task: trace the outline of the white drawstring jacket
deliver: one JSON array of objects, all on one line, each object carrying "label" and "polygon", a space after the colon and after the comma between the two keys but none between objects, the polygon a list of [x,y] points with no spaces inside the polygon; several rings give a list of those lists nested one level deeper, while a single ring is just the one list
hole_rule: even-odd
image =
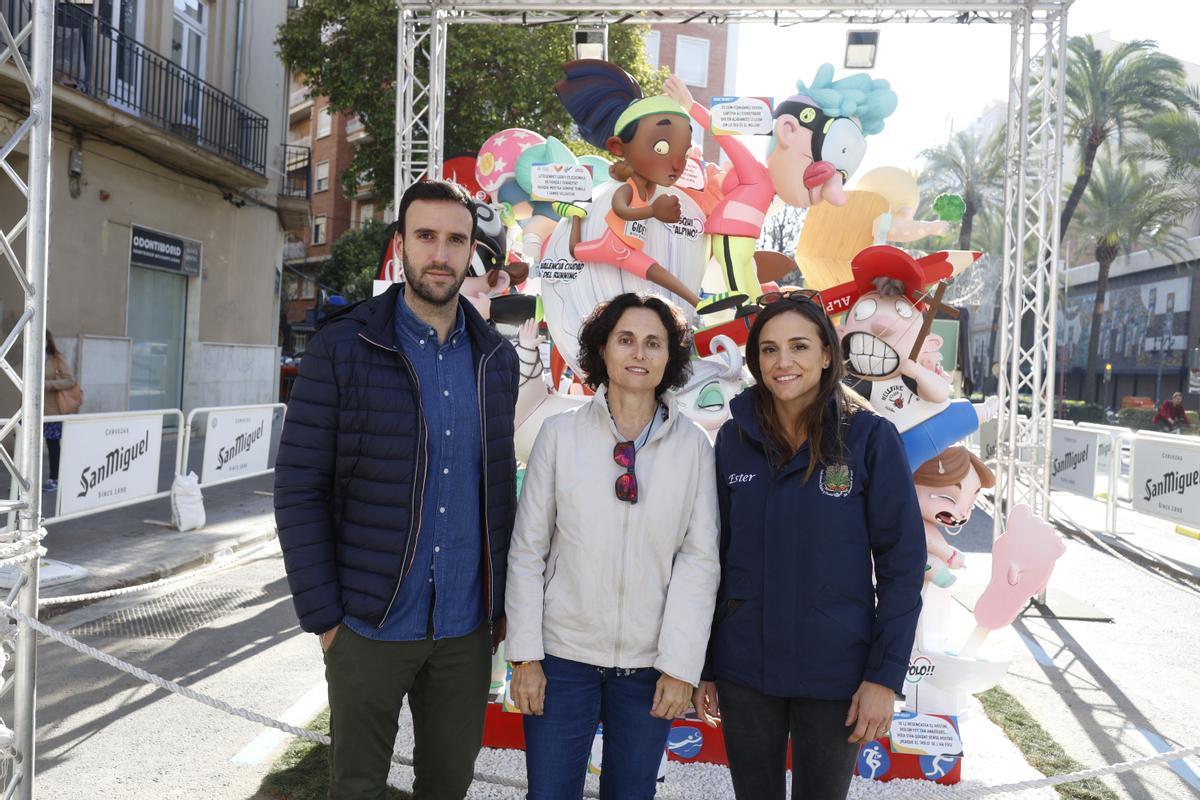
[{"label": "white drawstring jacket", "polygon": [[614,484],[623,470],[613,460],[613,448],[622,440],[610,418],[603,389],[586,404],[546,420],[530,454],[509,552],[505,606],[507,618],[506,656],[512,661],[541,660],[547,654],[600,667],[652,668],[696,686],[703,666],[719,582],[719,517],[716,497],[714,453],[703,429],[667,402],[669,416],[637,453],[635,467],[639,496],[636,505],[616,499]]}]

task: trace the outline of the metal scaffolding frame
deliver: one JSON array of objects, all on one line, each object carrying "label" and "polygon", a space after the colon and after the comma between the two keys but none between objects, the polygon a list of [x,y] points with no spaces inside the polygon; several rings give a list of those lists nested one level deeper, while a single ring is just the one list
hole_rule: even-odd
[{"label": "metal scaffolding frame", "polygon": [[[0,66],[12,61],[28,94],[28,113],[0,149],[0,165],[9,183],[27,199],[26,214],[7,231],[0,231],[0,258],[11,268],[23,291],[23,311],[0,345],[0,368],[21,394],[20,410],[3,415],[10,420],[0,431],[0,461],[10,474],[14,488],[12,499],[0,502],[0,509],[7,514],[7,523],[0,537],[6,556],[20,556],[36,550],[41,526],[42,416],[50,173],[53,35],[55,3],[51,0],[35,0],[31,19],[14,32],[0,14]],[[34,793],[36,662],[36,633],[23,625],[16,632],[14,675],[3,686],[14,690],[13,772],[2,796],[32,800]],[[37,616],[39,558],[23,562],[8,601],[25,614]],[[7,357],[19,339],[23,345],[22,371],[17,375]],[[27,153],[27,171],[24,179],[11,159],[23,142]],[[12,244],[23,235],[25,239],[24,264]],[[10,454],[2,443],[15,430],[15,454]]]},{"label": "metal scaffolding frame", "polygon": [[[666,22],[701,24],[757,23],[783,26],[821,22],[862,24],[909,23],[1001,23],[1011,25],[1009,120],[1006,151],[1005,218],[997,504],[1002,513],[1015,502],[1027,501],[1043,516],[1049,511],[1049,470],[1054,364],[1053,330],[1056,310],[1067,10],[1072,0],[833,0],[754,2],[739,0],[680,0],[676,4],[650,1],[626,5],[603,0],[398,0],[394,208],[405,188],[427,171],[437,175],[442,165],[447,27],[451,24],[608,24]],[[16,431],[15,455],[0,446],[0,462],[13,477],[14,498],[0,503],[8,521],[0,539],[6,557],[30,554],[37,546],[41,524],[42,409],[49,205],[54,1],[34,0],[32,19],[15,31],[0,15],[0,65],[12,61],[28,93],[28,113],[0,148],[0,170],[27,201],[25,216],[0,234],[0,258],[10,266],[25,295],[22,313],[0,345],[0,369],[21,393],[21,407],[0,431],[0,443]],[[2,796],[32,800],[34,795],[36,644],[32,631],[22,626],[16,636],[14,675],[2,687],[14,690],[13,774]],[[9,597],[25,615],[37,617],[39,560],[33,552]],[[6,358],[19,339],[24,343],[20,375]],[[10,159],[23,143],[28,156],[25,179]],[[1030,416],[1018,415],[1017,398],[1025,393],[1031,398]],[[25,236],[24,263],[12,245]]]},{"label": "metal scaffolding frame", "polygon": [[[442,134],[434,119],[441,112],[445,88],[445,31],[447,24],[515,24],[529,27],[564,24],[681,23],[717,25],[751,23],[785,26],[823,22],[876,25],[889,23],[1008,24],[1011,29],[1009,76],[1009,121],[1006,136],[1003,277],[998,431],[997,508],[994,533],[998,536],[1009,507],[1023,501],[1044,517],[1049,513],[1049,469],[1054,387],[1054,329],[1056,314],[1066,49],[1066,19],[1071,0],[775,0],[684,0],[621,5],[607,0],[433,0],[399,0],[396,154],[393,208],[397,207],[404,188],[425,174],[439,174],[442,166]],[[422,42],[430,43],[421,52],[429,67],[424,76],[415,73],[413,53]],[[1030,399],[1030,415],[1018,414],[1018,397]],[[422,111],[430,122],[421,123]]]}]

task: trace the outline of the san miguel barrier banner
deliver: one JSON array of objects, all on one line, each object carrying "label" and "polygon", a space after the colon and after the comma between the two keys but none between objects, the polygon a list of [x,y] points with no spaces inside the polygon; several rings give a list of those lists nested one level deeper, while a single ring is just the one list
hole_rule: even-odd
[{"label": "san miguel barrier banner", "polygon": [[1132,505],[1136,510],[1173,520],[1193,528],[1200,527],[1200,448],[1177,445],[1157,439],[1135,439],[1133,447],[1134,461],[1131,482]]},{"label": "san miguel barrier banner", "polygon": [[1051,484],[1052,489],[1067,491],[1093,498],[1095,493],[1100,433],[1092,431],[1056,427],[1052,431]]},{"label": "san miguel barrier banner", "polygon": [[266,471],[268,466],[274,408],[269,406],[262,408],[235,409],[230,411],[208,411],[201,475],[201,484],[209,484]]},{"label": "san miguel barrier banner", "polygon": [[101,419],[64,420],[58,498],[58,514],[63,515],[153,495],[158,491],[159,469],[162,440],[162,415],[151,415]]}]

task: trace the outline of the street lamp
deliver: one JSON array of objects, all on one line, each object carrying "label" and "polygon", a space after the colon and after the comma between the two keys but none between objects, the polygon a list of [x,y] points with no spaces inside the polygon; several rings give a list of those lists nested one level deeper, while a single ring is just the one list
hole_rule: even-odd
[{"label": "street lamp", "polygon": [[844,67],[848,69],[869,69],[874,67],[879,37],[879,31],[875,30],[848,31],[844,63]]},{"label": "street lamp", "polygon": [[575,26],[573,39],[576,58],[580,60],[586,59],[607,60],[607,25],[603,23],[580,23]]}]

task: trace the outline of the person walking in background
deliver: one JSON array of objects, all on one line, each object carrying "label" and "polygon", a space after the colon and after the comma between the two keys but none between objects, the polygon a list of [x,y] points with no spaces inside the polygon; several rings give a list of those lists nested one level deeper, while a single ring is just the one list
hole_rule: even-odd
[{"label": "person walking in background", "polygon": [[836,333],[815,292],[797,290],[764,295],[745,350],[755,384],[731,401],[732,416],[716,437],[717,491],[721,518],[721,583],[703,684],[694,693],[693,705],[710,726],[721,720],[734,790],[738,800],[783,800],[785,791],[787,744],[792,739],[792,796],[806,800],[845,800],[858,747],[889,730],[896,696],[902,691],[920,609],[926,551],[922,521],[906,455],[895,427],[842,385],[845,371]]},{"label": "person walking in background", "polygon": [[691,347],[686,324],[678,312],[658,298],[626,293],[598,307],[584,323],[579,335],[581,366],[595,395],[584,405],[548,419],[539,432],[529,460],[509,555],[506,652],[513,669],[511,695],[524,719],[529,800],[579,800],[597,723],[604,722],[600,797],[606,800],[648,800],[655,795],[656,779],[672,720],[687,708],[701,672],[719,577],[717,512],[712,449],[703,428],[682,414],[664,391],[685,384]]},{"label": "person walking in background", "polygon": [[[77,408],[67,411],[60,407],[60,393],[77,387],[76,381],[65,359],[57,348],[52,333],[46,329],[43,411],[43,416],[56,416],[65,413],[73,413]],[[49,459],[49,478],[44,481],[42,488],[44,492],[55,492],[58,487],[58,477],[61,451],[62,421],[43,423],[43,433]]]},{"label": "person walking in background", "polygon": [[465,189],[446,181],[421,181],[409,186],[399,205],[397,234],[405,281],[333,318],[310,340],[290,397],[276,466],[275,511],[287,576],[302,629],[319,635],[324,655],[331,713],[330,799],[383,800],[403,701],[408,698],[415,731],[413,800],[461,800],[468,790],[482,738],[490,676],[490,655],[502,637],[506,560],[515,508],[514,413],[519,377],[516,349],[489,326],[459,293],[473,251],[474,207]]}]

